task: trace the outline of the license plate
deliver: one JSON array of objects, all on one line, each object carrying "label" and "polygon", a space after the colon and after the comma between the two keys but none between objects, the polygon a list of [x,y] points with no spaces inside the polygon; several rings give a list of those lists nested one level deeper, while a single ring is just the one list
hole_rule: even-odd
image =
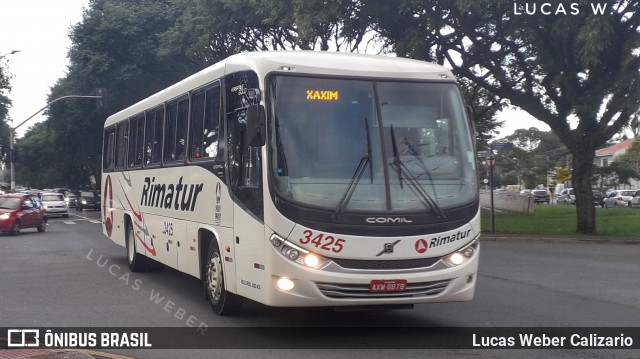
[{"label": "license plate", "polygon": [[370,285],[369,292],[402,292],[406,290],[407,286],[407,280],[371,280]]}]

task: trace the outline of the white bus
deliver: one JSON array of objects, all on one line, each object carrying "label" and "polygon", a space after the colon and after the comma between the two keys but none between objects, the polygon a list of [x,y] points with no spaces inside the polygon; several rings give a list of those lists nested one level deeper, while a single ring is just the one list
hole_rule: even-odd
[{"label": "white bus", "polygon": [[418,303],[472,300],[474,294],[479,252],[480,220],[476,157],[474,153],[473,126],[467,116],[459,88],[451,72],[438,65],[401,58],[337,53],[300,51],[244,53],[232,56],[108,118],[104,126],[102,193],[103,233],[126,250],[130,270],[143,270],[151,259],[202,280],[205,293],[215,312],[222,315],[236,311],[244,297],[270,306],[293,307],[411,307]]}]

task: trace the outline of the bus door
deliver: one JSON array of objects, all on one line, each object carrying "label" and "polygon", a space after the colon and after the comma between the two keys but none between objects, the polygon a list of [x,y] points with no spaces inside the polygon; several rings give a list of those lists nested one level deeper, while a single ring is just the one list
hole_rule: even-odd
[{"label": "bus door", "polygon": [[238,294],[251,298],[259,298],[259,294],[267,279],[264,258],[264,225],[261,163],[262,159],[262,147],[250,147],[245,144],[244,134],[246,127],[246,109],[227,114],[227,141],[230,184],[234,199],[234,211],[233,228],[235,256],[235,264],[238,287]]}]

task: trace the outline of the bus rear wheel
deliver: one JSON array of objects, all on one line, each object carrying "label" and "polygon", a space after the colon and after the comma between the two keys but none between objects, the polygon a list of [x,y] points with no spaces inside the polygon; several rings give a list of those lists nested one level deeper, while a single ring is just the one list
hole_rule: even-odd
[{"label": "bus rear wheel", "polygon": [[230,292],[226,291],[221,256],[218,246],[214,240],[209,247],[205,269],[203,282],[205,293],[214,312],[219,315],[228,315],[236,313],[239,310],[242,303],[242,298]]},{"label": "bus rear wheel", "polygon": [[136,240],[133,226],[131,222],[127,222],[126,231],[126,236],[125,240],[126,244],[128,266],[132,272],[137,272],[142,271],[145,267],[144,260],[146,259],[142,255],[137,252],[136,247]]}]

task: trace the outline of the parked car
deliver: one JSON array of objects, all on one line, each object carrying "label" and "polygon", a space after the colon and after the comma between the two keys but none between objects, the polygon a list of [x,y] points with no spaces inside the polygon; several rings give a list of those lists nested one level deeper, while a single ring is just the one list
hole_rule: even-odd
[{"label": "parked car", "polygon": [[575,196],[573,188],[564,188],[566,189],[562,189],[560,193],[558,194],[557,201],[558,204],[575,204]]},{"label": "parked car", "polygon": [[526,196],[527,197],[531,196],[531,191],[533,190],[527,189],[523,189],[525,190],[521,190],[519,194],[522,196]]},{"label": "parked car", "polygon": [[640,189],[634,193],[634,195],[630,201],[629,204],[630,207],[640,207]]},{"label": "parked car", "polygon": [[604,199],[604,207],[607,208],[629,206],[630,202],[637,190],[619,190],[617,191],[612,191],[609,196]]},{"label": "parked car", "polygon": [[91,191],[81,191],[77,200],[76,209],[78,211],[82,211],[83,209],[87,209],[100,210],[100,199],[95,192]]},{"label": "parked car", "polygon": [[532,190],[532,195],[534,199],[534,203],[550,203],[550,197],[549,193],[545,190]]},{"label": "parked car", "polygon": [[50,216],[55,215],[59,215],[67,219],[69,216],[68,210],[69,208],[62,194],[55,192],[51,192],[49,193],[43,193],[40,198],[44,207],[46,216]]},{"label": "parked car", "polygon": [[67,191],[64,196],[64,199],[68,206],[68,207],[73,208],[75,208],[77,204],[77,197],[74,193]]},{"label": "parked car", "polygon": [[604,207],[604,201],[605,195],[603,195],[601,191],[597,189],[594,189],[592,190],[593,194],[593,201],[594,205]]},{"label": "parked car", "polygon": [[44,209],[37,198],[29,194],[4,194],[0,196],[0,231],[9,233],[16,236],[22,229],[29,228],[36,228],[38,232],[44,232],[46,228],[46,218]]}]

